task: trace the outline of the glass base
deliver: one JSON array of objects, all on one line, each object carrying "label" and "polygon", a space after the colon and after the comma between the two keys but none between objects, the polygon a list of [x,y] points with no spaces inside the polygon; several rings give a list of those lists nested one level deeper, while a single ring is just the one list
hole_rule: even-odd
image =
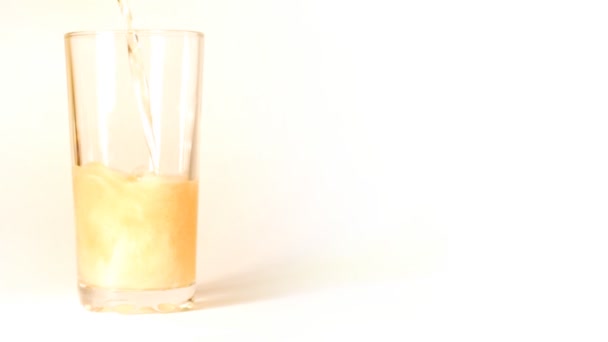
[{"label": "glass base", "polygon": [[86,310],[97,312],[116,312],[126,314],[159,313],[165,313],[185,311],[193,308],[193,299],[195,292],[196,284],[186,287],[163,290],[117,290],[94,287],[81,284],[79,286],[80,301]]}]

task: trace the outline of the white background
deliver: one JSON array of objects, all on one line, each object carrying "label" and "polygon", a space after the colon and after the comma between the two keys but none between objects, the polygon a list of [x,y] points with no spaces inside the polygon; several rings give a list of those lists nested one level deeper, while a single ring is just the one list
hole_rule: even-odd
[{"label": "white background", "polygon": [[15,330],[24,337],[107,336],[118,340],[125,335],[148,339],[302,341],[322,340],[495,341],[605,341],[608,337],[608,238],[608,119],[608,8],[603,1],[460,1],[221,0],[131,1],[139,27],[198,29],[206,34],[205,58],[199,252],[200,310],[176,315],[126,316],[85,313],[77,303],[63,35],[68,31],[122,27],[117,7],[113,0],[2,0],[0,10],[0,310],[3,322],[0,334]]}]

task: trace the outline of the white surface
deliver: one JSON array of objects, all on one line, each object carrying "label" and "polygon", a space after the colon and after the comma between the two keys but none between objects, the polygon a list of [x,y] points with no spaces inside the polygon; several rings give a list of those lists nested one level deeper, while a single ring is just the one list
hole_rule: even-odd
[{"label": "white surface", "polygon": [[88,336],[74,329],[99,332],[101,341],[125,327],[127,335],[159,340],[179,336],[179,340],[331,340],[490,341],[606,341],[607,312],[608,142],[608,55],[605,12],[608,8],[603,1],[387,1],[365,2],[273,0],[133,1],[137,21],[145,27],[198,29],[206,33],[203,122],[199,272],[204,309],[176,315],[126,317],[85,313],[76,302],[67,113],[62,35],[67,31],[118,27],[120,19],[113,0],[5,1],[0,12],[0,80],[2,176],[0,180],[0,311],[5,319],[0,335],[19,330],[21,337]]}]

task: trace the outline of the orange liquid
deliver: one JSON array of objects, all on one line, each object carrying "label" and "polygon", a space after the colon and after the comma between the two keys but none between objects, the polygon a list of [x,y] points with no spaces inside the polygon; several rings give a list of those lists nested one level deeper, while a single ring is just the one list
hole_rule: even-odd
[{"label": "orange liquid", "polygon": [[111,170],[97,163],[73,167],[73,176],[79,280],[83,285],[115,289],[134,290],[155,290],[177,288],[193,285],[195,278],[198,183],[186,179],[147,175],[139,178]]}]

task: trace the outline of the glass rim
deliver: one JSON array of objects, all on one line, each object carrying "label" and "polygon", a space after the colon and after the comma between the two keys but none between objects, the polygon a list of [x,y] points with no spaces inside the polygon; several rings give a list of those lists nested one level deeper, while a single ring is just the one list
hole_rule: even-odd
[{"label": "glass rim", "polygon": [[[204,36],[203,32],[192,30],[170,29],[134,29],[133,31],[138,34],[142,35],[151,36],[168,36],[172,35],[195,36],[199,38],[203,38]],[[96,37],[101,35],[105,35],[109,34],[114,35],[122,35],[126,34],[130,31],[126,29],[109,29],[107,30],[89,30],[75,31],[69,32],[64,34],[64,38],[67,39],[79,37]]]}]

